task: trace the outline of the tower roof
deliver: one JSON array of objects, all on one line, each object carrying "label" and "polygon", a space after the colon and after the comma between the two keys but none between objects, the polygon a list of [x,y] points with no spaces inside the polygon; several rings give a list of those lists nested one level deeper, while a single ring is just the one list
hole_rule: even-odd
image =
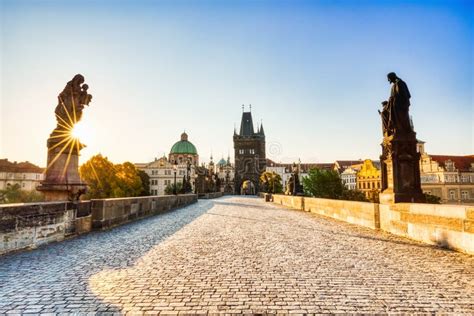
[{"label": "tower roof", "polygon": [[254,129],[252,117],[251,112],[244,112],[243,111],[242,116],[240,131],[240,136],[253,136],[254,134]]}]

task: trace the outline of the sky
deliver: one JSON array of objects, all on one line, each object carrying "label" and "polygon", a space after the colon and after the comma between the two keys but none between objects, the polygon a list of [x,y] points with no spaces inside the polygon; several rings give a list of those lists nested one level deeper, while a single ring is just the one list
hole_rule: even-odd
[{"label": "sky", "polygon": [[0,0],[0,71],[0,157],[15,161],[29,161],[45,167],[47,153],[46,140],[55,126],[54,112],[58,95],[75,74],[83,73],[93,98],[80,123],[85,132],[81,140],[89,146],[82,151],[81,164],[98,152],[115,162],[148,162],[169,152],[184,130],[197,148],[201,161],[208,161],[212,152],[215,161],[229,153],[233,157],[233,129],[239,127],[243,104],[251,104],[254,124],[262,120],[266,134],[267,157],[276,161],[331,162],[337,159],[378,159],[381,149],[380,103],[388,98],[391,89],[385,75],[393,70],[407,83],[412,95],[410,111],[418,138],[425,141],[428,154],[474,155],[473,61],[474,5],[472,1],[219,1],[82,1]]}]

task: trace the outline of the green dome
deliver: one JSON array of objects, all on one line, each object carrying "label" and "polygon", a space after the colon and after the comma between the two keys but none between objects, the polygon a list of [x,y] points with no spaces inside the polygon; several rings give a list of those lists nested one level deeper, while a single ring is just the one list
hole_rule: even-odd
[{"label": "green dome", "polygon": [[223,158],[216,164],[219,165],[225,166],[227,163],[225,159]]},{"label": "green dome", "polygon": [[189,142],[187,138],[188,138],[186,133],[181,134],[181,140],[175,143],[172,147],[170,153],[173,154],[190,154],[197,155],[197,151],[195,146],[190,142]]}]

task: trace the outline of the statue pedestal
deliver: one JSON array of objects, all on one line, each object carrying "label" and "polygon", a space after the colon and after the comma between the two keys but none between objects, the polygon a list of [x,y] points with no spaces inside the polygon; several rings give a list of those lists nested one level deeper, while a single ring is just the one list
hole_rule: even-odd
[{"label": "statue pedestal", "polygon": [[[87,189],[87,184],[81,181],[78,170],[79,164],[79,156],[78,151],[82,147],[70,148],[70,144],[66,149],[61,145],[53,148],[57,142],[53,142],[51,138],[48,141],[48,154],[47,165],[48,167],[46,171],[45,179],[37,189],[45,195],[46,201],[60,201],[77,200],[81,194],[85,193]],[[77,146],[84,146],[80,144]]]},{"label": "statue pedestal", "polygon": [[399,135],[385,136],[382,145],[383,152],[380,157],[382,168],[382,192],[379,197],[382,204],[386,204],[406,202],[419,203],[425,202],[425,198],[421,189],[419,160],[421,155],[417,152],[416,143],[417,145],[416,133],[412,132],[403,135]]}]

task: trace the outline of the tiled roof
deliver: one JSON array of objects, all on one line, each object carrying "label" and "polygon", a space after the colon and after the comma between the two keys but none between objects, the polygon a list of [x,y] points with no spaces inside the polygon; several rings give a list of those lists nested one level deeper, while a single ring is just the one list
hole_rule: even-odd
[{"label": "tiled roof", "polygon": [[439,155],[428,155],[430,156],[432,160],[436,161],[441,167],[445,168],[445,163],[450,160],[454,163],[454,167],[460,171],[470,171],[471,169],[471,164],[474,163],[474,155],[462,156]]},{"label": "tiled roof", "polygon": [[0,159],[0,172],[24,173],[43,173],[44,169],[37,166],[27,161],[18,163],[19,162],[9,162],[8,159]]},{"label": "tiled roof", "polygon": [[[320,169],[333,170],[334,168],[334,163],[300,163],[301,171],[304,173],[308,172],[311,169],[317,168]],[[267,161],[267,166],[270,167],[284,167],[288,171],[286,172],[291,172],[293,164],[294,163],[277,163],[273,161],[270,159],[266,159]]]}]

